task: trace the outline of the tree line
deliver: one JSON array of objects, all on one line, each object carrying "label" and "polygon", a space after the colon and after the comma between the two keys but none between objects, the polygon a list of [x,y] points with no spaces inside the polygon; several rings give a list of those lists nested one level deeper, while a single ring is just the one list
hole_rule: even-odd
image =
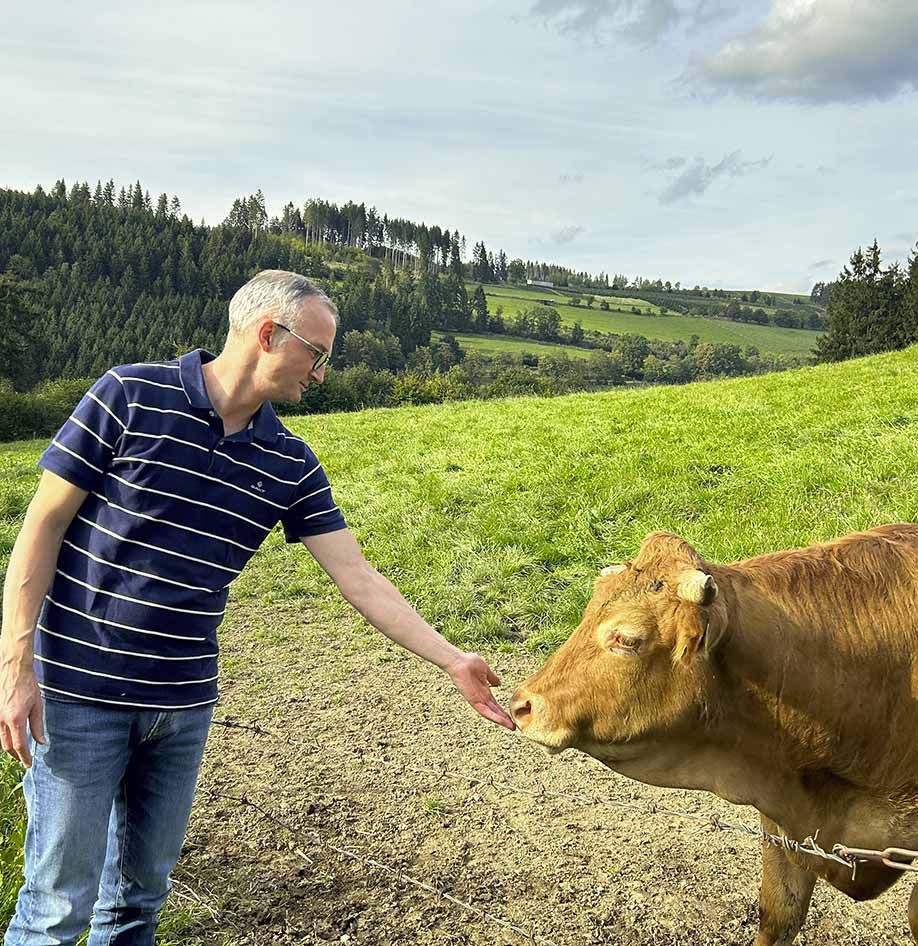
[{"label": "tree line", "polygon": [[819,288],[827,295],[827,332],[817,342],[817,357],[822,361],[833,361],[902,348],[918,342],[918,243],[904,268],[898,262],[883,268],[879,243],[875,240],[865,253],[859,246],[833,283]]}]

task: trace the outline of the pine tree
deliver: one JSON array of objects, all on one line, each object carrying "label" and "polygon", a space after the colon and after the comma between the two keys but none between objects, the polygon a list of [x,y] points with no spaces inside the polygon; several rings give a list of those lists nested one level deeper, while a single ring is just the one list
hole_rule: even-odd
[{"label": "pine tree", "polygon": [[489,315],[487,301],[483,287],[480,283],[476,288],[473,295],[472,308],[474,314],[473,321],[473,326],[476,332],[487,332],[489,329]]}]

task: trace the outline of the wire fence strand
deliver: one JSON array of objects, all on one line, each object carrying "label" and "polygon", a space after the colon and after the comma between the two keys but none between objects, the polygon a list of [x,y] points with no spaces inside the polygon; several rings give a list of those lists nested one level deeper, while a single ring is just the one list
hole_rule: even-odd
[{"label": "wire fence strand", "polygon": [[[881,851],[835,844],[829,852],[818,843],[818,830],[801,841],[766,831],[763,827],[740,821],[725,820],[715,813],[695,812],[673,808],[657,803],[644,804],[602,795],[589,795],[546,789],[543,785],[536,789],[442,765],[434,769],[390,760],[361,748],[346,753],[356,761],[365,762],[399,772],[431,778],[436,782],[453,780],[506,795],[519,795],[537,799],[556,799],[591,807],[606,807],[653,816],[659,815],[688,821],[708,830],[734,832],[799,855],[820,859],[850,869],[854,878],[859,863],[875,862],[900,871],[918,872],[918,851],[893,847]],[[315,831],[307,831],[307,836],[320,846],[342,857],[383,872],[400,882],[438,898],[539,946],[558,946],[554,942],[415,877],[378,859],[328,840]],[[302,835],[280,817],[245,795],[230,795],[203,788],[212,797],[234,801],[253,809],[296,839]],[[245,724],[229,718],[214,720],[215,724],[277,738],[274,734],[256,725]],[[312,859],[298,847],[293,852],[312,864]]]}]

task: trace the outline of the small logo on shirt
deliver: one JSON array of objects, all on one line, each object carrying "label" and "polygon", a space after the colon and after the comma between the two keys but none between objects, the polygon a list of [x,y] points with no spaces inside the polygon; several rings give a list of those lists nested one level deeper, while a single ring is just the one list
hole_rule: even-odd
[{"label": "small logo on shirt", "polygon": [[260,493],[265,493],[265,489],[263,487],[263,481],[258,481],[257,483],[253,484],[251,488],[256,491]]}]

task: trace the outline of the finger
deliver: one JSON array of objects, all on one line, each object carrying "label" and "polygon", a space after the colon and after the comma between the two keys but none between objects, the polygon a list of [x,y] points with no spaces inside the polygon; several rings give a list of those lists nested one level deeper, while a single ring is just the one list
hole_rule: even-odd
[{"label": "finger", "polygon": [[3,752],[12,754],[12,744],[10,734],[6,724],[4,723],[0,723],[0,748]]},{"label": "finger", "polygon": [[31,766],[31,755],[29,749],[24,720],[12,729],[13,754],[18,761],[27,768]]},{"label": "finger", "polygon": [[475,704],[475,709],[484,717],[507,728],[512,730],[516,728],[515,723],[499,705],[491,701],[492,702]]},{"label": "finger", "polygon": [[494,671],[489,667],[487,667],[487,678],[488,682],[492,685],[500,685],[500,679]]},{"label": "finger", "polygon": [[46,743],[45,739],[43,713],[43,698],[39,697],[34,704],[29,717],[29,727],[35,741],[43,745]]}]

